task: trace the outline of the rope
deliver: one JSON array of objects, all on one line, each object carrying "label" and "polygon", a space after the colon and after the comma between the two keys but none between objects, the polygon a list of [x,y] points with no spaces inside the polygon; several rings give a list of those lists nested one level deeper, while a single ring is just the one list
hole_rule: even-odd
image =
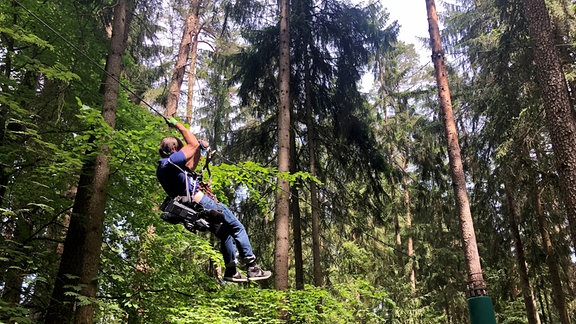
[{"label": "rope", "polygon": [[[191,199],[189,187],[189,177],[188,173],[176,164],[169,159],[171,158],[168,158],[168,162],[174,166],[178,169],[183,173],[185,177],[186,193],[187,197],[187,201],[189,202],[193,201]],[[195,180],[193,191],[195,191],[197,184],[197,180]]]},{"label": "rope", "polygon": [[69,46],[84,57],[91,63],[120,85],[123,89],[132,95],[147,106],[151,110],[167,122],[167,118],[151,105],[147,102],[140,96],[123,84],[121,83],[119,79],[112,75],[98,63],[90,57],[83,51],[72,43],[47,23],[45,21],[23,5],[17,0],[12,1],[21,7],[33,17],[61,39]]},{"label": "rope", "polygon": [[[206,153],[204,166],[201,171],[199,185],[200,183],[200,190],[206,194],[211,199],[218,203],[218,200],[211,187],[212,175],[210,170],[209,165],[212,159],[212,155],[216,152],[210,150],[209,147],[205,147],[200,140],[200,146]],[[202,176],[205,169],[208,173],[209,178],[207,182],[206,181],[202,181],[203,177]]]},{"label": "rope", "polygon": [[[18,1],[14,0],[14,2],[21,7],[43,25],[64,41],[69,46],[83,56],[91,63],[120,85],[125,90],[147,106],[152,111],[164,119],[167,124],[168,122],[167,118],[151,105],[140,96],[123,84],[121,83],[119,79],[112,75],[102,67],[94,60],[83,51],[67,39],[42,19]],[[200,182],[200,188],[203,192],[208,193],[209,197],[217,201],[216,197],[208,183]],[[204,167],[208,172],[211,179],[211,173],[208,165],[211,159],[209,150],[207,152],[207,159]],[[187,173],[178,166],[169,160],[169,162],[175,166],[186,175],[186,187],[189,188],[189,181]],[[188,189],[187,192],[187,197],[190,202],[190,194]]]},{"label": "rope", "polygon": [[[21,7],[38,21],[61,39],[69,46],[84,57],[91,63],[120,85],[125,90],[147,106],[152,111],[162,118],[167,122],[167,118],[151,105],[140,96],[119,81],[120,80],[108,72],[84,52],[63,36],[42,19],[33,12],[20,3],[18,0],[14,0],[12,1]],[[204,193],[209,195],[212,199],[216,199],[215,195],[210,187],[208,183],[201,181],[199,187]],[[268,182],[269,181],[257,173],[240,166],[243,171],[251,173],[259,178]],[[283,192],[288,195],[289,198],[293,196],[292,192],[279,188]],[[221,158],[232,164],[236,164],[232,161],[222,156]],[[311,203],[306,200],[308,199],[303,199],[303,202],[311,206]],[[382,244],[386,245],[396,250],[394,247],[378,240]],[[186,175],[186,186],[189,187],[188,179],[188,175]],[[190,194],[188,189],[187,192],[187,198],[190,199]],[[181,168],[169,161],[183,172],[184,172]],[[207,166],[209,161],[205,162]],[[208,171],[210,173],[209,168]]]}]

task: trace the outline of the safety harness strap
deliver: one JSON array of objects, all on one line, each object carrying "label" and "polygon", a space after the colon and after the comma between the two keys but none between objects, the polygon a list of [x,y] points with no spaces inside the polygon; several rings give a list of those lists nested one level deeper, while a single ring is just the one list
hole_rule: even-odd
[{"label": "safety harness strap", "polygon": [[[189,188],[190,186],[189,182],[190,174],[179,166],[173,162],[168,157],[168,162],[174,166],[178,169],[184,174],[185,178],[185,182],[186,188],[185,186],[187,201],[192,201]],[[196,193],[195,192],[198,187],[198,179],[195,178],[194,182],[194,186],[192,192]]]},{"label": "safety harness strap", "polygon": [[207,210],[197,203],[193,201],[187,201],[185,197],[181,196],[174,197],[166,197],[159,209],[164,212],[160,215],[163,220],[172,224],[182,224],[190,231],[206,231],[210,230],[217,235],[224,221],[224,216],[220,211],[214,210]]}]

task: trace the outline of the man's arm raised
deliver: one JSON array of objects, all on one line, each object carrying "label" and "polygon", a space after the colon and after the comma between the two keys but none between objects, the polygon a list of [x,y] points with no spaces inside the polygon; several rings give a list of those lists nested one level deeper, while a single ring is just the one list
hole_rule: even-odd
[{"label": "man's arm raised", "polygon": [[[201,146],[199,141],[193,133],[185,126],[173,117],[167,120],[168,124],[178,129],[182,135],[186,144],[181,150],[184,153],[187,160],[186,166],[191,170],[195,169],[200,159],[201,155]],[[208,147],[209,145],[206,141],[202,141],[202,145],[204,145],[204,147]]]},{"label": "man's arm raised", "polygon": [[186,166],[192,170],[195,168],[200,158],[200,146],[194,134],[190,132],[188,128],[178,121],[173,117],[165,119],[165,120],[169,126],[177,128],[182,135],[186,144],[183,148],[180,149],[184,154],[187,161]]},{"label": "man's arm raised", "polygon": [[201,152],[199,143],[197,139],[193,133],[181,123],[176,123],[176,128],[180,131],[186,143],[186,145],[180,150],[184,153],[187,160],[186,166],[191,170],[195,169],[198,163],[201,156]]}]

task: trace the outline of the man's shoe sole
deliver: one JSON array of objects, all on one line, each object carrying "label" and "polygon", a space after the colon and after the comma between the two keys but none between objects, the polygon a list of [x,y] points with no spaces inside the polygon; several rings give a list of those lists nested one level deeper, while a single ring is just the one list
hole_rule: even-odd
[{"label": "man's shoe sole", "polygon": [[272,274],[271,274],[267,276],[250,277],[248,277],[248,280],[253,281],[264,280],[270,278]]},{"label": "man's shoe sole", "polygon": [[224,282],[225,281],[232,282],[238,282],[236,283],[243,282],[248,282],[248,278],[244,277],[240,278],[227,277],[223,277]]}]

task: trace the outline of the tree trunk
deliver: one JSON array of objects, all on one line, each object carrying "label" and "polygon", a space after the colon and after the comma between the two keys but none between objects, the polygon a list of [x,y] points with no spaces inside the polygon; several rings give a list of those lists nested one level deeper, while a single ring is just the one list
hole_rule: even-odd
[{"label": "tree trunk", "polygon": [[[310,181],[311,220],[312,226],[312,244],[313,266],[313,271],[314,285],[319,287],[323,285],[323,275],[321,267],[321,257],[320,252],[321,248],[320,233],[320,211],[318,194],[316,184],[314,181]],[[315,177],[317,175],[316,166],[316,139],[314,117],[313,115],[311,82],[310,69],[306,67],[305,74],[305,99],[307,123],[307,135],[309,151],[309,169],[310,175]],[[309,63],[305,65],[308,67]]]},{"label": "tree trunk", "polygon": [[543,297],[542,280],[541,278],[537,278],[537,282],[536,286],[537,290],[537,295],[538,303],[540,307],[542,314],[542,323],[549,323],[548,317],[547,314],[548,314],[546,305],[543,301]]},{"label": "tree trunk", "polygon": [[576,249],[576,145],[576,115],[571,103],[566,81],[561,65],[558,52],[555,45],[550,22],[550,18],[544,0],[523,0],[524,13],[533,46],[536,69],[536,79],[540,87],[546,111],[546,120],[557,164],[558,178],[571,234],[572,247]]},{"label": "tree trunk", "polygon": [[198,40],[199,28],[194,33],[193,43],[190,55],[191,55],[190,60],[190,64],[188,76],[188,88],[187,97],[186,114],[185,123],[191,124],[193,113],[193,103],[194,93],[195,75],[195,71],[197,56]]},{"label": "tree trunk", "polygon": [[290,185],[285,176],[289,171],[291,111],[290,96],[290,55],[289,0],[282,0],[280,3],[280,40],[279,63],[279,98],[278,131],[278,170],[280,174],[278,178],[278,191],[276,199],[275,232],[275,287],[279,290],[288,290],[289,249],[289,201]]},{"label": "tree trunk", "polygon": [[292,228],[294,239],[294,246],[293,248],[294,252],[295,274],[295,286],[297,290],[304,290],[304,269],[303,262],[302,245],[301,214],[299,206],[299,202],[298,189],[294,186],[291,190],[292,200],[291,198],[292,222]]},{"label": "tree trunk", "polygon": [[400,218],[399,214],[395,213],[394,216],[394,221],[395,243],[395,252],[398,268],[403,269],[404,267],[403,249],[402,244],[402,240],[400,222]]},{"label": "tree trunk", "polygon": [[543,209],[541,197],[541,191],[537,185],[535,198],[536,208],[536,214],[542,241],[543,248],[545,249],[546,255],[545,261],[548,266],[549,273],[552,286],[552,299],[557,310],[562,324],[566,324],[570,323],[568,312],[566,306],[565,297],[562,286],[562,282],[560,278],[560,272],[557,254],[552,242],[548,228],[550,228]]},{"label": "tree trunk", "polygon": [[[8,80],[12,79],[12,58],[14,57],[13,53],[15,52],[15,40],[11,37],[6,37],[6,40],[3,45],[4,49],[2,64],[0,64],[0,73]],[[4,145],[5,141],[7,122],[10,109],[9,105],[5,103],[4,104],[0,103],[0,145]],[[3,207],[4,201],[10,178],[8,168],[1,166],[0,169],[0,207]],[[0,82],[0,90],[4,93],[9,93],[11,89],[8,85],[8,82]],[[16,13],[12,17],[12,22],[15,26],[18,21]],[[12,2],[13,7],[17,6],[16,2]]]},{"label": "tree trunk", "polygon": [[[96,158],[90,158],[84,163],[65,241],[63,253],[46,319],[45,324],[70,323],[73,319],[74,323],[92,323],[94,308],[94,303],[78,303],[79,299],[69,294],[77,292],[79,296],[90,298],[96,297],[97,279],[100,257],[106,200],[106,192],[109,176],[109,169],[106,146],[102,146]],[[128,28],[131,18],[132,10],[126,0],[119,0],[114,10],[114,16],[110,51],[106,64],[106,77],[104,87],[104,100],[102,114],[105,121],[111,128],[115,127],[116,114],[121,68],[121,60],[126,47]]]},{"label": "tree trunk", "polygon": [[[401,224],[401,220],[400,213],[394,213],[394,223],[395,245],[395,253],[397,265],[398,269],[404,269],[405,264],[404,259],[404,255],[402,239]],[[391,178],[391,191],[390,195],[392,201],[396,201],[396,191],[395,180]],[[388,151],[388,155],[392,160],[392,150],[390,147]]]},{"label": "tree trunk", "polygon": [[[302,248],[302,236],[301,217],[299,193],[297,186],[293,186],[290,188],[291,192],[291,204],[290,206],[292,214],[293,249],[294,253],[295,275],[295,285],[297,290],[304,290],[304,272]],[[297,172],[296,166],[297,156],[295,141],[295,131],[291,129],[291,153],[290,168],[292,173]]]},{"label": "tree trunk", "polygon": [[532,287],[529,280],[528,269],[523,245],[520,234],[519,225],[520,216],[516,207],[515,201],[512,195],[512,191],[508,183],[505,183],[505,189],[508,207],[510,214],[510,230],[513,241],[516,261],[517,262],[520,281],[527,316],[529,324],[539,324],[540,320]]},{"label": "tree trunk", "polygon": [[[16,307],[20,302],[20,298],[22,294],[22,289],[25,274],[24,269],[27,269],[26,260],[22,260],[21,258],[10,259],[8,262],[2,262],[2,265],[9,265],[6,270],[2,270],[4,287],[3,285],[1,300],[5,302],[10,307]],[[12,242],[7,242],[8,249],[13,249],[23,254],[27,254],[27,245],[32,233],[32,220],[28,215],[24,213],[16,217],[14,217],[12,226],[7,226],[7,228],[11,227],[14,229],[14,233],[5,232],[5,234]],[[6,323],[15,323],[14,321]]]},{"label": "tree trunk", "polygon": [[403,158],[402,173],[403,171],[402,184],[404,192],[403,201],[405,209],[406,221],[406,227],[408,235],[407,240],[407,252],[409,259],[409,281],[412,289],[412,293],[415,294],[416,292],[416,283],[415,270],[413,258],[413,249],[412,226],[412,218],[410,204],[410,195],[408,185],[407,163],[408,155],[409,154],[405,153]]},{"label": "tree trunk", "polygon": [[180,92],[184,77],[188,60],[191,50],[193,33],[194,35],[198,21],[198,16],[197,9],[199,5],[199,0],[194,0],[191,4],[190,14],[186,18],[185,23],[183,28],[183,32],[173,73],[169,88],[166,106],[165,117],[172,117],[176,115],[180,93]]},{"label": "tree trunk", "polygon": [[487,291],[480,263],[470,206],[466,189],[466,182],[461,157],[457,131],[453,114],[446,69],[444,61],[444,54],[440,37],[437,14],[434,0],[426,0],[432,56],[434,65],[442,116],[444,119],[445,133],[448,149],[449,162],[459,220],[463,246],[466,262],[468,282],[468,297],[487,296]]}]

